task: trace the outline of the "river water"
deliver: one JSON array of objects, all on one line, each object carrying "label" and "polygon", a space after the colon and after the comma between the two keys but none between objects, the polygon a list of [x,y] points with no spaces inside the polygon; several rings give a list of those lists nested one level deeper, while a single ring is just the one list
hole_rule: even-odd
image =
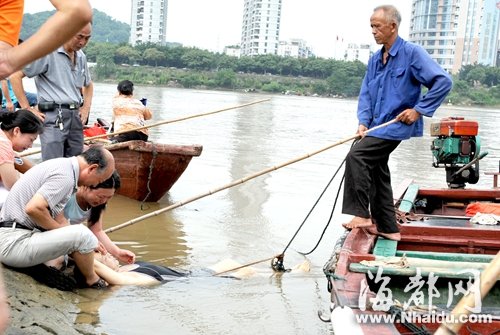
[{"label": "river water", "polygon": [[[340,181],[337,176],[285,253],[284,266],[292,267],[305,261],[310,262],[311,272],[294,272],[274,276],[268,261],[254,265],[258,275],[242,280],[210,277],[200,270],[220,261],[229,258],[244,264],[269,258],[283,251],[341,163],[349,148],[349,142],[304,160],[112,233],[110,237],[122,247],[135,251],[139,259],[193,272],[199,275],[153,287],[120,287],[104,292],[85,292],[91,299],[81,303],[77,322],[92,323],[105,334],[299,334],[327,334],[331,332],[329,324],[322,323],[317,316],[318,311],[328,309],[329,299],[322,267],[329,257],[335,242],[343,230],[339,224],[349,219],[340,215],[341,201],[336,206],[332,221],[316,251],[306,257],[298,253],[309,251],[315,245],[328,222]],[[279,96],[152,87],[136,87],[136,98],[146,97],[154,115],[153,122],[208,112],[253,101],[269,98],[266,102],[217,114],[156,127],[150,130],[150,140],[175,144],[203,144],[202,155],[193,159],[185,172],[165,197],[157,203],[146,203],[141,210],[141,203],[119,196],[112,198],[105,219],[105,226],[110,227],[286,162],[308,154],[353,135],[356,128],[356,101],[309,97]],[[411,177],[423,186],[446,187],[444,170],[432,168],[429,130],[430,120],[426,120],[425,137],[403,142],[390,158],[394,185]],[[479,121],[483,148],[491,153],[481,162],[481,171],[497,171],[499,167],[500,143],[498,136],[500,110],[477,108],[456,108],[447,106],[438,110],[433,121],[445,116],[461,116]],[[96,84],[90,120],[99,117],[111,119],[111,98],[115,93],[116,85]],[[478,186],[487,188],[492,182],[490,176],[482,176]]]}]

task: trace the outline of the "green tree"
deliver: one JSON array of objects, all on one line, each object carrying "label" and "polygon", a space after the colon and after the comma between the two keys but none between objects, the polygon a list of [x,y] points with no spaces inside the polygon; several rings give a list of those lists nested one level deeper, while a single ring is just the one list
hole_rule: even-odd
[{"label": "green tree", "polygon": [[[127,24],[116,20],[105,13],[98,10],[94,9],[93,14],[93,24],[92,41],[99,42],[104,42],[116,44],[124,43],[128,43],[130,34],[130,26]],[[24,14],[21,32],[21,38],[26,39],[33,35],[47,19],[55,13],[55,10],[51,11],[46,11],[33,14]]]},{"label": "green tree", "polygon": [[229,69],[225,69],[217,72],[215,79],[215,84],[220,87],[229,88],[234,88],[235,85],[237,80],[235,72]]},{"label": "green tree", "polygon": [[121,64],[124,63],[129,64],[133,64],[142,59],[140,52],[137,50],[128,45],[118,47],[115,51],[114,57],[115,63]]},{"label": "green tree", "polygon": [[144,62],[149,65],[159,66],[158,65],[158,63],[163,63],[165,59],[165,57],[164,53],[160,51],[156,48],[149,48],[145,50],[144,51],[142,55],[143,55]]},{"label": "green tree", "polygon": [[300,61],[296,58],[290,57],[283,57],[285,58],[281,59],[278,65],[278,73],[282,75],[289,75],[296,76],[300,75],[301,71],[301,65]]},{"label": "green tree", "polygon": [[195,48],[192,48],[187,50],[181,58],[188,68],[199,70],[209,70],[213,69],[215,64],[213,54],[208,51]]},{"label": "green tree", "polygon": [[477,66],[472,69],[469,72],[466,79],[467,81],[468,82],[474,86],[477,86],[485,81],[486,77],[486,72],[483,66]]}]

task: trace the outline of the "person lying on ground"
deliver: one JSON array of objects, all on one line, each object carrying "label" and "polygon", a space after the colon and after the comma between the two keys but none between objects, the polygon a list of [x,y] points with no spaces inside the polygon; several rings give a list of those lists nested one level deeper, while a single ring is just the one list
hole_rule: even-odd
[{"label": "person lying on ground", "polygon": [[32,147],[33,143],[41,132],[43,132],[43,125],[39,118],[29,111],[25,110],[20,110],[13,113],[0,113],[0,194],[0,208],[1,208],[11,188],[18,179],[20,175],[16,167],[16,152],[21,152]]},{"label": "person lying on ground", "polygon": [[[110,285],[128,285],[147,286],[169,281],[184,277],[190,276],[190,272],[182,272],[163,266],[161,266],[146,262],[141,262],[120,266],[118,261],[110,254],[101,255],[96,253],[95,257],[94,266],[95,272]],[[209,275],[215,276],[222,273],[225,277],[230,277],[238,279],[245,279],[259,274],[254,267],[244,267],[234,260],[228,259],[220,262],[208,268],[210,272]],[[295,267],[292,271],[309,272],[309,264],[306,260],[305,262]]]}]

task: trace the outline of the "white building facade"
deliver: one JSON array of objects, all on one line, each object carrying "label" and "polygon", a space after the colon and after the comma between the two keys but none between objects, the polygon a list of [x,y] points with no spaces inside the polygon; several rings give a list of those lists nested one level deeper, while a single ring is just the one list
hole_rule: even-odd
[{"label": "white building facade", "polygon": [[250,56],[268,54],[272,54],[277,55],[278,51],[281,15],[282,0],[244,0],[244,8],[242,25],[241,46],[241,55]]},{"label": "white building facade", "polygon": [[167,14],[168,12],[168,0],[132,0],[131,21],[130,44],[134,46],[141,43],[152,43],[165,45],[166,41]]},{"label": "white building facade", "polygon": [[301,39],[291,39],[287,41],[280,41],[279,44],[277,54],[279,56],[285,57],[302,58],[308,58],[314,56],[312,49],[307,45],[307,42]]}]

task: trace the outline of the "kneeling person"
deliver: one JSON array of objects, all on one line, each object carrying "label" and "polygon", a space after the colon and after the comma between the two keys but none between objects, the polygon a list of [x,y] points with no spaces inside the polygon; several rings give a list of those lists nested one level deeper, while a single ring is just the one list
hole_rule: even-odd
[{"label": "kneeling person", "polygon": [[94,250],[98,245],[97,239],[88,228],[82,225],[69,225],[63,214],[63,209],[72,194],[79,185],[94,186],[110,177],[115,169],[113,156],[109,151],[101,147],[91,147],[80,155],[75,157],[54,159],[43,162],[28,170],[13,186],[0,213],[0,250],[1,260],[4,264],[16,268],[25,268],[49,261],[66,254],[70,254],[84,277],[86,284],[90,287],[100,287],[104,284],[101,278],[94,272]]}]

